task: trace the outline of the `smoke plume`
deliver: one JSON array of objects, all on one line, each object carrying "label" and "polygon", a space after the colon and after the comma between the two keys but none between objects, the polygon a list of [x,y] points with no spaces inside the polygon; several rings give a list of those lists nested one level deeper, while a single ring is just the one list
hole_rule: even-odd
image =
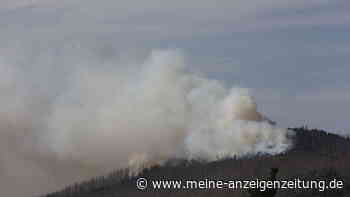
[{"label": "smoke plume", "polygon": [[13,196],[30,196],[56,190],[74,182],[100,175],[122,168],[130,168],[136,172],[141,168],[164,163],[170,159],[192,159],[204,161],[213,161],[219,159],[258,153],[275,154],[285,151],[290,145],[286,129],[277,128],[265,117],[257,111],[256,103],[247,89],[235,87],[227,88],[222,83],[188,71],[183,57],[178,50],[158,50],[151,53],[147,59],[133,66],[75,66],[67,72],[65,64],[58,69],[51,67],[49,72],[55,73],[62,78],[50,79],[42,76],[36,77],[38,73],[44,73],[45,67],[27,68],[21,67],[19,63],[9,62],[0,59],[0,182],[1,192]]}]

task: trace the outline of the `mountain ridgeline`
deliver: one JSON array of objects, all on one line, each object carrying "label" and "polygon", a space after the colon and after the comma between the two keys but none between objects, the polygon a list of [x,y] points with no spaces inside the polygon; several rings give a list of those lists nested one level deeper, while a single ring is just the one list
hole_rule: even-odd
[{"label": "mountain ridgeline", "polygon": [[[257,155],[247,156],[243,158],[234,158],[217,161],[209,163],[194,161],[169,161],[166,165],[153,167],[145,170],[137,176],[129,176],[128,170],[118,170],[106,176],[98,177],[88,181],[72,185],[60,191],[45,195],[44,197],[145,197],[160,197],[164,196],[173,197],[224,197],[228,196],[247,197],[310,197],[314,196],[321,197],[346,197],[350,196],[350,139],[331,134],[321,130],[303,128],[290,128],[295,131],[293,137],[294,144],[293,148],[282,154],[272,156],[270,155]],[[318,189],[281,189],[261,191],[249,189],[192,189],[154,189],[150,187],[146,189],[142,190],[137,189],[136,182],[139,177],[147,178],[149,185],[152,180],[220,180],[224,181],[239,180],[268,180],[272,178],[274,180],[293,180],[297,179],[304,180],[325,180],[329,182],[335,179],[343,182],[343,189],[325,189],[323,192]]]}]

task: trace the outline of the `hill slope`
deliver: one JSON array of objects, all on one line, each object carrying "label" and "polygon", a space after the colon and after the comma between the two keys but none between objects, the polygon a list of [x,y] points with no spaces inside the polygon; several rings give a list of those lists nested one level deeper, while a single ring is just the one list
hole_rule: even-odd
[{"label": "hill slope", "polygon": [[262,155],[249,157],[238,159],[228,159],[209,163],[177,161],[170,162],[166,165],[161,167],[155,167],[145,170],[137,177],[127,177],[128,171],[118,171],[104,177],[100,177],[83,183],[71,186],[62,191],[46,195],[46,197],[113,197],[140,196],[144,197],[155,196],[188,196],[192,197],[197,196],[203,197],[212,196],[218,197],[225,196],[249,196],[248,191],[244,190],[222,189],[165,189],[157,190],[148,188],[145,190],[138,190],[136,187],[136,181],[138,177],[146,177],[149,183],[153,180],[223,180],[225,181],[243,179],[251,180],[267,178],[270,168],[279,168],[279,172],[277,175],[277,180],[293,180],[296,178],[303,180],[331,180],[335,178],[344,182],[344,189],[338,190],[328,190],[321,192],[315,189],[300,190],[284,189],[278,189],[276,197],[295,197],[326,196],[333,197],[350,196],[350,140],[319,130],[310,130],[303,128],[294,128],[295,133],[294,138],[294,147],[286,153],[274,156]]}]

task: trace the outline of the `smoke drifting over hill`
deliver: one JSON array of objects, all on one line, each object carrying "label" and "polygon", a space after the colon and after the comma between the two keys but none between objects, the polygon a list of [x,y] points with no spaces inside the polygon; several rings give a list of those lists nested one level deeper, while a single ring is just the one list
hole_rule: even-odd
[{"label": "smoke drifting over hill", "polygon": [[[116,169],[129,167],[136,171],[141,168],[163,163],[170,159],[193,159],[211,161],[229,157],[260,153],[275,154],[285,151],[291,144],[287,136],[287,130],[277,128],[269,123],[269,120],[257,111],[257,107],[248,90],[240,88],[227,88],[218,81],[212,80],[187,71],[186,64],[180,52],[172,50],[160,50],[152,52],[143,63],[133,66],[124,66],[118,65],[109,67],[95,66],[74,66],[64,71],[57,70],[53,72],[69,73],[69,77],[61,79],[53,79],[49,84],[28,74],[29,70],[19,65],[4,62],[0,63],[0,88],[1,92],[0,121],[0,184],[6,194],[13,196],[35,195],[58,189],[73,182],[104,174]],[[29,71],[35,73],[44,73],[39,69]],[[66,64],[59,68],[69,68]]]}]

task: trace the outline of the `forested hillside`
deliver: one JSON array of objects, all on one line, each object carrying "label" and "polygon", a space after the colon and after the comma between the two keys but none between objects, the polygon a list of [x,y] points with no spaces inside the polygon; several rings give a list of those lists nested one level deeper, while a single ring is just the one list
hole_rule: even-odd
[{"label": "forested hillside", "polygon": [[328,190],[321,192],[314,189],[301,190],[281,189],[277,190],[275,197],[308,197],[312,196],[345,197],[350,196],[350,140],[342,137],[319,130],[311,130],[304,128],[292,128],[295,132],[294,138],[294,147],[287,152],[283,154],[273,156],[263,155],[253,156],[242,158],[228,159],[209,163],[205,163],[194,161],[173,161],[164,166],[144,170],[141,174],[136,177],[129,177],[127,169],[114,172],[107,176],[95,178],[86,182],[70,186],[61,191],[46,195],[45,197],[124,197],[128,196],[143,197],[173,196],[182,197],[207,197],[211,196],[215,197],[234,196],[261,196],[250,191],[244,190],[220,189],[178,189],[156,190],[152,189],[140,190],[136,189],[136,181],[138,177],[142,177],[146,178],[150,181],[155,180],[203,180],[207,179],[214,180],[231,180],[246,179],[251,180],[258,179],[268,179],[269,175],[270,169],[275,168],[279,170],[276,176],[276,180],[291,180],[298,178],[305,180],[331,180],[335,179],[344,181],[344,188],[339,190]]}]

